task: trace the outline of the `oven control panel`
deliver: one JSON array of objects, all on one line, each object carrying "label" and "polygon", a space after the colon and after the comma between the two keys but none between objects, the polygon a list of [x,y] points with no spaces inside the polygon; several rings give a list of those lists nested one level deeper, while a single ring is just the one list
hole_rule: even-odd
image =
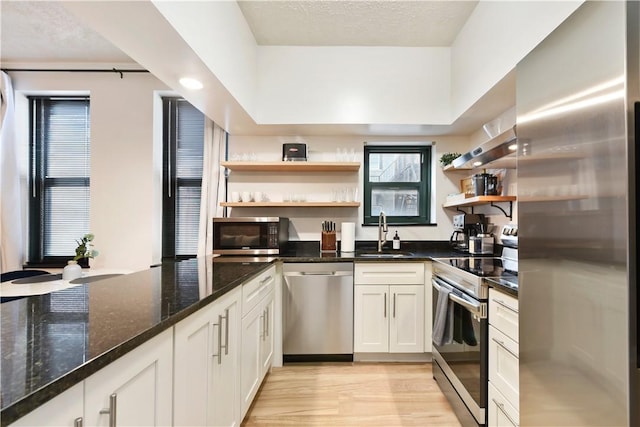
[{"label": "oven control panel", "polygon": [[515,224],[506,224],[502,229],[499,237],[502,242],[503,246],[513,247],[517,248],[518,244],[518,226]]}]

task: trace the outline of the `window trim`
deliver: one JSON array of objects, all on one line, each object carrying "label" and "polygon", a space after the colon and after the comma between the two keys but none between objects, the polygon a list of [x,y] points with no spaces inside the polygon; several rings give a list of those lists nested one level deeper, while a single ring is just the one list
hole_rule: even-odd
[{"label": "window trim", "polygon": [[[378,226],[378,216],[367,215],[371,211],[372,193],[373,189],[395,189],[399,188],[416,189],[419,195],[418,216],[387,216],[387,224],[399,226],[419,226],[434,225],[431,216],[431,194],[433,190],[431,168],[432,144],[426,144],[372,145],[364,145],[363,192],[363,226]],[[417,153],[421,154],[421,173],[420,182],[405,182],[397,183],[391,182],[377,183],[369,181],[370,164],[369,155],[373,153]]]}]

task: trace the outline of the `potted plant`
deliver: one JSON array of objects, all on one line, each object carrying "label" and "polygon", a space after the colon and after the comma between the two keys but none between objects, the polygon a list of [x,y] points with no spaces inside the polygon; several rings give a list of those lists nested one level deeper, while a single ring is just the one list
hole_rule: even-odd
[{"label": "potted plant", "polygon": [[95,236],[91,233],[86,233],[79,241],[77,240],[78,245],[75,251],[76,254],[72,260],[68,261],[67,266],[64,267],[63,272],[63,280],[72,280],[81,277],[81,267],[77,262],[82,259],[93,258],[99,254],[97,250],[92,249],[93,246],[92,242]]},{"label": "potted plant", "polygon": [[443,168],[449,165],[457,158],[462,155],[460,153],[452,152],[448,153],[444,153],[440,158],[440,162]]}]

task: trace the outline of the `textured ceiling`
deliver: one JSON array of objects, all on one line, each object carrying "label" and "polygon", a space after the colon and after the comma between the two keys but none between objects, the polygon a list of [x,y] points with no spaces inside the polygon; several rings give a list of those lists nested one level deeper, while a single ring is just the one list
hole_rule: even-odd
[{"label": "textured ceiling", "polygon": [[392,0],[376,1],[264,1],[242,0],[238,3],[259,45],[336,46],[429,46],[450,46],[478,2],[474,1],[399,1]]},{"label": "textured ceiling", "polygon": [[90,62],[121,63],[132,62],[130,58],[96,32],[89,28],[57,2],[53,1],[11,1],[1,0],[0,5],[0,54],[3,62],[69,62],[73,63],[84,62]]}]

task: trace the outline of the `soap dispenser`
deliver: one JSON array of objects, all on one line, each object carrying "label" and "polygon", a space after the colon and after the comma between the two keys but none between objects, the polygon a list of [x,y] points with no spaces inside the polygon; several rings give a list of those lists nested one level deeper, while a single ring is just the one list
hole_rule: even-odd
[{"label": "soap dispenser", "polygon": [[400,239],[397,231],[397,229],[393,238],[393,249],[395,250],[399,250],[400,248]]}]

